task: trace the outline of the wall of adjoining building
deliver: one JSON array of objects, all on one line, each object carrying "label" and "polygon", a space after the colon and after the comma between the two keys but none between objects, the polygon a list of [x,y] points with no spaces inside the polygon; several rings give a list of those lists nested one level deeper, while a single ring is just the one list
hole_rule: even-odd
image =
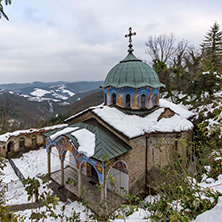
[{"label": "wall of adjoining building", "polygon": [[[129,144],[133,149],[116,159],[126,162],[128,167],[129,175],[129,192],[136,194],[144,190],[145,186],[145,174],[155,167],[159,166],[163,167],[171,164],[172,159],[176,151],[178,155],[175,158],[179,158],[184,166],[186,166],[188,160],[189,148],[190,132],[182,132],[178,133],[159,133],[141,136],[133,139],[129,141]],[[150,178],[147,178],[147,182],[149,183]],[[112,165],[112,161],[115,162],[112,159],[110,166]]]},{"label": "wall of adjoining building", "polygon": [[[6,153],[16,153],[20,151],[24,151],[31,148],[37,148],[43,145],[44,143],[44,139],[42,134],[40,133],[38,133],[34,132],[36,133],[22,134],[21,134],[17,136],[12,136],[5,142],[1,142],[0,145],[0,154],[4,156],[6,156]],[[24,146],[21,146],[20,140],[23,139],[24,139]]]},{"label": "wall of adjoining building", "polygon": [[6,156],[7,148],[7,144],[3,142],[0,142],[0,153],[2,156]]}]

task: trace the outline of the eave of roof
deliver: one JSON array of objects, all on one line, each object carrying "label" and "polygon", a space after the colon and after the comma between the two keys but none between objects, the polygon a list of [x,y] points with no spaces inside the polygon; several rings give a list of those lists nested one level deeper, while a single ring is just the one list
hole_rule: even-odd
[{"label": "eave of roof", "polygon": [[[129,145],[124,142],[119,138],[110,132],[96,121],[97,120],[92,120],[88,122],[74,124],[69,126],[74,128],[78,127],[78,129],[86,129],[95,134],[96,138],[95,145],[95,151],[93,156],[91,157],[97,160],[102,161],[112,159],[121,155],[122,155],[132,149]],[[70,134],[73,132],[69,132],[69,133],[62,134],[70,139],[73,143],[78,150],[79,145],[78,141],[75,137]],[[52,133],[48,134],[48,136],[53,135],[53,131]],[[59,131],[54,131],[54,133],[58,132]]]},{"label": "eave of roof", "polygon": [[[193,129],[193,124],[189,120],[194,114],[186,109],[163,99],[160,99],[160,107],[156,107],[151,113],[148,113],[141,116],[135,115],[130,115],[130,113],[121,112],[122,110],[116,107],[112,107],[101,105],[94,107],[92,107],[67,119],[68,122],[77,119],[74,121],[82,120],[81,115],[89,115],[86,113],[90,112],[92,114],[85,119],[91,118],[95,119],[106,128],[124,141],[126,142],[134,138],[148,134],[184,132],[188,131]],[[166,108],[171,109],[174,113],[174,115],[168,118],[164,118],[158,119],[161,114]],[[134,119],[130,117],[135,116]],[[126,125],[124,129],[122,128]],[[128,124],[130,121],[130,125]],[[143,130],[141,131],[141,127]]]}]

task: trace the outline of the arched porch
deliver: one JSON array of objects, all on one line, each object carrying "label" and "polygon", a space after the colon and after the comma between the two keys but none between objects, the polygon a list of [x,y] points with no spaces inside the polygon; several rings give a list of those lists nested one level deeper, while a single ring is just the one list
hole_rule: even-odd
[{"label": "arched porch", "polygon": [[[73,143],[66,136],[62,135],[52,141],[49,137],[46,142],[46,147],[48,158],[48,174],[57,182],[62,186],[64,186],[71,190],[75,194],[80,198],[82,197],[84,189],[83,187],[84,185],[86,190],[93,190],[97,189],[96,184],[99,184],[101,188],[100,202],[103,202],[105,199],[105,172],[104,174],[105,167],[101,162],[87,156],[82,153],[79,153],[77,149]],[[56,147],[61,164],[61,168],[60,172],[51,172],[51,151],[52,147]],[[64,168],[64,163],[66,156],[67,151],[74,157],[75,164],[69,167]],[[66,184],[67,178],[72,178],[77,182],[77,186],[70,185]],[[97,195],[98,197],[98,192]]]},{"label": "arched porch", "polygon": [[[46,147],[48,154],[48,173],[54,181],[65,189],[86,201],[87,198],[87,205],[95,212],[99,214],[105,209],[107,213],[111,213],[118,208],[123,198],[110,191],[107,186],[107,175],[109,164],[112,164],[114,159],[132,149],[130,146],[122,141],[117,137],[106,130],[103,126],[98,124],[95,120],[90,120],[86,122],[74,124],[66,127],[62,129],[53,131],[49,134],[47,134]],[[56,147],[58,155],[58,159],[62,165],[59,171],[51,172],[51,147]],[[70,178],[72,178],[76,185],[65,183]],[[65,166],[68,160],[70,161],[68,167]]]}]

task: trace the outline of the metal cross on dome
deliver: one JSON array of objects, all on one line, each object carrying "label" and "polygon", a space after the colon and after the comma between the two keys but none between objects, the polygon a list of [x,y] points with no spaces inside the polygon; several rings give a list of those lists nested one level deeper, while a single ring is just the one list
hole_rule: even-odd
[{"label": "metal cross on dome", "polygon": [[126,34],[125,36],[126,38],[129,37],[129,50],[127,51],[132,52],[133,51],[132,46],[133,48],[132,41],[132,36],[135,36],[136,34],[136,32],[132,32],[132,28],[130,26],[129,30],[129,34]]}]

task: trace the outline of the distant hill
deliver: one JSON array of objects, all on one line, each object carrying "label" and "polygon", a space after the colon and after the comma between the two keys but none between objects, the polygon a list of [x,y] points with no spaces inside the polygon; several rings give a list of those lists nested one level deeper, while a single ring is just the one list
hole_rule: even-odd
[{"label": "distant hill", "polygon": [[66,118],[75,114],[92,106],[95,106],[100,104],[104,102],[104,95],[103,90],[100,90],[100,91],[93,93],[87,96],[82,99],[71,104],[66,106],[67,107],[63,107],[61,111],[61,115],[65,117]]},{"label": "distant hill", "polygon": [[33,101],[51,101],[62,104],[67,104],[71,102],[73,102],[82,97],[80,94],[89,92],[90,91],[95,90],[99,90],[99,87],[102,83],[102,81],[90,82],[85,81],[79,82],[64,82],[60,81],[58,82],[50,82],[46,83],[42,82],[37,82],[20,84],[14,83],[16,84],[0,84],[0,89],[4,89],[5,90],[10,91],[16,94],[27,98],[28,100]]},{"label": "distant hill", "polygon": [[[100,81],[96,82],[81,82],[67,83],[63,82],[47,83],[38,82],[23,84],[4,84],[0,85],[1,90],[0,91],[0,131],[8,131],[33,127],[38,127],[42,126],[51,118],[56,116],[62,112],[63,112],[68,116],[70,112],[71,114],[77,109],[81,109],[81,107],[86,107],[91,105],[93,100],[95,103],[98,98],[90,95],[97,95],[97,93],[101,93],[101,89],[98,87],[103,83]],[[82,101],[85,97],[89,98],[83,101]],[[77,104],[78,108],[75,106],[76,102]],[[75,102],[74,105],[71,103]]]},{"label": "distant hill", "polygon": [[19,96],[20,95],[13,94],[7,91],[1,91],[0,98],[0,126],[3,130],[8,131],[32,127],[36,127],[37,126],[46,119],[54,112],[59,112],[61,109],[63,107],[54,102],[42,101],[43,102],[29,101],[27,98]]}]

